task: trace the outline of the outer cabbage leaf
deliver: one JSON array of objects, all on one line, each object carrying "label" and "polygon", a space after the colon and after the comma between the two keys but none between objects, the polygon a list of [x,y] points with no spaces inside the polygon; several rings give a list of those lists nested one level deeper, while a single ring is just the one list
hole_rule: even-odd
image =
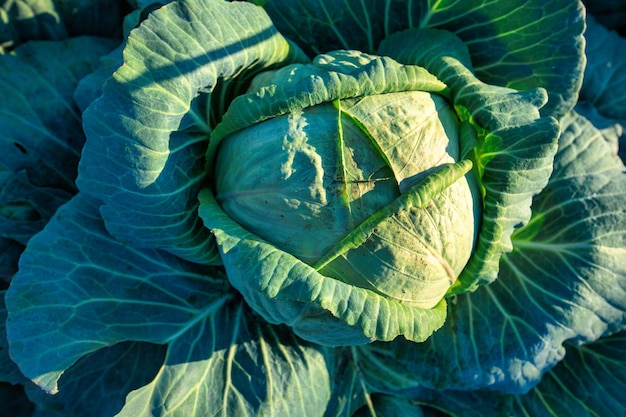
[{"label": "outer cabbage leaf", "polygon": [[17,268],[18,259],[29,239],[44,227],[59,206],[69,200],[75,191],[74,180],[80,152],[84,139],[81,127],[81,115],[72,99],[72,93],[81,77],[93,70],[100,55],[105,54],[114,46],[114,42],[104,38],[82,37],[61,41],[32,41],[15,49],[11,55],[0,56],[0,73],[4,74],[0,82],[0,169],[0,285],[2,301],[0,309],[0,380],[23,384],[25,380],[9,357],[4,324],[6,317],[4,302],[4,292]]},{"label": "outer cabbage leaf", "polygon": [[[298,341],[284,329],[270,327],[247,309],[222,276],[213,268],[186,262],[165,252],[130,248],[112,238],[104,227],[97,202],[81,192],[61,208],[42,232],[33,237],[22,257],[19,271],[14,277],[5,297],[9,314],[7,330],[12,358],[19,364],[21,371],[49,393],[67,387],[71,391],[73,369],[84,377],[84,367],[94,363],[86,357],[91,354],[99,368],[98,355],[111,353],[97,350],[120,342],[137,341],[168,345],[165,361],[154,381],[131,394],[121,415],[203,415],[232,410],[232,415],[260,415],[264,413],[287,415],[316,415],[327,406],[330,389],[326,352],[323,348]],[[315,386],[315,396],[302,394],[305,386]],[[71,366],[79,361],[81,365],[83,372]],[[67,371],[68,385],[62,382]]]},{"label": "outer cabbage leaf", "polygon": [[[437,410],[432,416],[461,417],[509,416],[514,415],[514,396],[506,395],[487,389],[462,391],[440,390],[432,390],[426,389],[420,388],[402,392],[401,395],[409,399],[410,402],[421,404],[426,409]],[[539,415],[532,417],[541,417]],[[429,416],[432,414],[425,414]]]},{"label": "outer cabbage leaf", "polygon": [[98,65],[92,72],[81,79],[75,89],[73,98],[80,110],[84,112],[88,107],[92,103],[102,95],[102,88],[107,79],[111,77],[115,70],[121,66],[123,62],[122,53],[126,43],[122,43],[110,52],[100,58]]},{"label": "outer cabbage leaf", "polygon": [[325,409],[330,396],[329,370],[333,367],[326,357],[327,352],[318,346],[307,344],[296,338],[288,329],[270,325],[256,317],[243,302],[234,302],[219,311],[209,319],[190,328],[169,346],[165,363],[153,382],[134,392],[128,397],[126,405],[120,413],[119,417],[186,416],[192,415],[261,416],[271,415],[290,416],[319,416]]},{"label": "outer cabbage leaf", "polygon": [[207,115],[196,112],[191,101],[212,91],[221,80],[245,76],[246,70],[257,70],[298,59],[298,51],[275,31],[270,20],[260,8],[247,3],[229,3],[218,0],[203,1],[189,0],[169,4],[152,13],[128,38],[124,53],[124,63],[105,84],[102,96],[87,109],[84,116],[84,128],[88,138],[80,164],[78,183],[80,189],[103,201],[102,213],[108,230],[117,238],[138,247],[162,248],[186,259],[204,263],[218,262],[214,243],[196,215],[197,201],[195,197],[205,174],[203,157],[211,128]]},{"label": "outer cabbage leaf", "polygon": [[0,236],[10,239],[25,245],[32,236],[43,228],[58,208],[72,197],[72,193],[61,188],[35,186],[30,181],[26,170],[21,170],[16,173],[0,171]]},{"label": "outer cabbage leaf", "polygon": [[29,40],[59,40],[84,35],[108,37],[121,37],[120,27],[123,16],[126,11],[125,1],[121,0],[11,0],[0,3],[0,54],[5,49],[9,50]]},{"label": "outer cabbage leaf", "polygon": [[[22,372],[48,391],[56,391],[56,382],[62,373],[82,356],[113,343],[130,340],[164,343],[188,326],[192,326],[230,298],[221,279],[206,276],[207,271],[197,271],[184,262],[170,255],[148,250],[133,250],[112,239],[103,227],[96,202],[81,193],[60,209],[43,231],[32,238],[21,259],[20,269],[13,279],[7,292],[6,301],[9,317],[7,331],[13,359],[20,364]],[[61,254],[55,250],[60,247],[65,248]]]},{"label": "outer cabbage leaf", "polygon": [[392,344],[374,344],[361,349],[371,349],[370,355],[384,372],[402,375],[432,389],[472,389],[487,387],[511,393],[525,393],[538,383],[544,373],[565,357],[564,342],[578,343],[589,342],[624,328],[626,321],[626,218],[623,213],[626,203],[624,166],[598,131],[584,118],[572,113],[562,120],[563,128],[553,174],[546,188],[533,200],[533,217],[528,225],[518,230],[513,237],[513,251],[502,258],[498,279],[490,285],[480,287],[473,293],[460,295],[449,300],[447,323],[425,343],[418,345],[399,341]]},{"label": "outer cabbage leaf", "polygon": [[585,34],[587,41],[586,56],[588,61],[585,71],[585,76],[580,95],[580,101],[585,101],[591,103],[600,115],[608,120],[601,120],[596,116],[590,119],[594,125],[601,127],[616,123],[620,123],[619,141],[620,155],[623,161],[626,161],[626,116],[626,60],[622,52],[626,46],[626,39],[598,24],[593,17],[589,16],[587,20],[587,30]]},{"label": "outer cabbage leaf", "polygon": [[370,417],[374,416],[397,417],[403,417],[407,416],[418,417],[423,417],[428,414],[423,414],[422,407],[418,404],[414,403],[403,397],[398,397],[377,394],[372,396],[371,401],[365,406],[355,412],[352,416],[355,417]]},{"label": "outer cabbage leaf", "polygon": [[139,1],[138,9],[125,16],[124,21],[124,41],[115,49],[100,59],[100,65],[91,73],[83,78],[78,85],[74,95],[74,98],[82,112],[102,94],[102,88],[104,84],[123,63],[123,51],[126,45],[126,40],[131,30],[137,27],[149,14],[163,5],[173,0],[148,0],[145,2]]},{"label": "outer cabbage leaf", "polygon": [[5,294],[5,288],[0,291],[0,382],[7,382],[11,384],[21,384],[27,381],[20,372],[16,364],[11,359],[9,355],[9,348],[6,336],[6,325],[7,313],[4,302]]},{"label": "outer cabbage leaf", "polygon": [[324,415],[326,417],[349,417],[353,415],[355,411],[371,402],[372,391],[363,377],[363,375],[354,359],[352,346],[351,348],[334,348],[335,358],[332,377],[332,393],[330,401]]},{"label": "outer cabbage leaf", "polygon": [[615,120],[604,116],[589,102],[580,102],[576,108],[577,112],[588,120],[598,129],[608,142],[616,151],[624,163],[626,163],[626,132],[624,128],[626,124],[625,122],[619,123]]},{"label": "outer cabbage leaf", "polygon": [[583,49],[584,11],[581,2],[568,0],[539,1],[535,0],[494,1],[490,0],[400,1],[388,0],[254,0],[266,9],[281,32],[301,45],[312,55],[335,49],[356,49],[371,53],[376,51],[381,40],[394,33],[411,27],[444,29],[458,35],[469,48],[477,76],[485,82],[521,90],[542,87],[548,91],[549,99],[541,114],[560,117],[575,105],[582,78],[584,61]]},{"label": "outer cabbage leaf", "polygon": [[0,72],[4,75],[0,82],[0,129],[4,133],[0,138],[0,237],[3,241],[2,278],[9,278],[12,273],[21,249],[32,235],[42,229],[59,206],[69,200],[76,191],[74,183],[81,149],[85,139],[81,126],[81,114],[73,100],[72,94],[80,79],[96,67],[99,57],[113,48],[116,42],[104,38],[80,37],[61,41],[33,41],[18,47],[9,55],[0,56]]},{"label": "outer cabbage leaf", "polygon": [[26,385],[26,392],[32,402],[37,405],[37,413],[32,417],[76,417],[80,416],[101,417],[115,416],[122,408],[128,393],[150,382],[162,366],[167,346],[136,342],[122,342],[86,355],[64,373],[59,382],[59,394],[50,395],[31,382]]},{"label": "outer cabbage leaf", "polygon": [[62,41],[35,41],[19,47],[10,55],[0,56],[0,70],[4,75],[0,82],[0,128],[3,134],[0,144],[0,159],[8,169],[16,173],[25,169],[31,184],[41,187],[53,187],[75,192],[74,181],[81,149],[85,140],[81,125],[81,114],[71,98],[79,80],[95,68],[101,55],[108,53],[115,45],[115,41],[100,38],[81,37]]},{"label": "outer cabbage leaf", "polygon": [[626,46],[626,39],[619,36],[616,32],[610,31],[596,22],[594,18],[590,16],[587,20],[587,29],[585,33],[587,41],[586,55],[587,63],[583,85],[580,94],[580,101],[587,101],[593,104],[601,115],[626,123],[626,58],[623,53]]},{"label": "outer cabbage leaf", "polygon": [[0,52],[14,47],[24,41],[34,39],[41,39],[58,40],[67,37],[67,32],[59,23],[60,18],[54,6],[52,0],[42,1],[38,1],[18,0],[18,1],[5,2],[0,8],[0,19],[2,26],[2,31],[0,34]]},{"label": "outer cabbage leaf", "polygon": [[445,31],[411,29],[391,36],[384,40],[380,48],[381,54],[390,56],[402,62],[423,66],[448,85],[454,106],[461,120],[473,126],[477,133],[477,141],[474,147],[472,157],[476,164],[478,181],[483,193],[482,225],[474,253],[451,291],[457,293],[474,289],[479,285],[489,283],[496,279],[501,255],[511,251],[511,233],[530,219],[532,197],[545,187],[552,169],[552,161],[557,148],[558,126],[553,118],[540,116],[539,110],[545,103],[545,91],[539,89],[520,92],[511,89],[484,84],[473,75],[467,48],[457,37]]},{"label": "outer cabbage leaf", "polygon": [[333,372],[331,380],[333,390],[330,401],[323,416],[327,417],[382,416],[401,416],[422,417],[422,408],[417,403],[411,402],[412,398],[403,392],[401,396],[386,395],[387,390],[381,388],[376,382],[386,380],[390,375],[376,375],[373,379],[368,369],[362,367],[363,363],[360,359],[361,349],[353,347],[334,349],[335,359],[332,368]]},{"label": "outer cabbage leaf", "polygon": [[515,398],[516,403],[514,416],[555,417],[568,415],[580,417],[615,416],[626,416],[626,400],[623,394],[626,389],[626,332],[621,332],[587,345],[579,346],[568,346],[565,358],[550,372],[545,375],[539,385],[527,394]]}]

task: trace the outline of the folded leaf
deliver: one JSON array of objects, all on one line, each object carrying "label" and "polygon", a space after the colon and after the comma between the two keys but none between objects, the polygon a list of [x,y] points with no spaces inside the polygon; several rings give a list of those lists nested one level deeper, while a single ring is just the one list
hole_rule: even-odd
[{"label": "folded leaf", "polygon": [[[84,128],[88,139],[82,156],[77,183],[81,190],[103,201],[102,213],[108,230],[119,239],[137,247],[160,248],[192,261],[202,263],[219,263],[213,240],[196,216],[197,204],[196,195],[205,177],[204,156],[212,126],[207,113],[198,113],[192,103],[213,91],[217,84],[235,77],[244,77],[271,66],[305,59],[295,47],[278,34],[261,8],[241,2],[230,3],[219,0],[202,1],[191,0],[169,4],[152,13],[128,38],[124,51],[124,62],[104,86],[103,95],[85,111]],[[184,117],[195,122],[192,128],[185,124]],[[189,23],[189,16],[193,16],[193,24]]]}]

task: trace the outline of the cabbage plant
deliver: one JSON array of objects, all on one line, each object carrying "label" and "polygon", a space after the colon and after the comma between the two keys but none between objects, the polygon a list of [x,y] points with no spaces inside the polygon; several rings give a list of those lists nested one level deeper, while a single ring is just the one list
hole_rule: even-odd
[{"label": "cabbage plant", "polygon": [[88,19],[106,11],[105,1],[53,2],[22,1],[0,7],[7,29],[2,35],[0,125],[5,133],[0,140],[2,280],[0,344],[0,393],[15,416],[113,416],[335,416],[458,415],[567,416],[624,415],[626,378],[626,171],[620,154],[625,92],[602,84],[625,59],[617,54],[607,59],[605,44],[624,46],[623,38],[596,23],[578,0],[452,1],[316,0],[117,2],[98,25]]}]

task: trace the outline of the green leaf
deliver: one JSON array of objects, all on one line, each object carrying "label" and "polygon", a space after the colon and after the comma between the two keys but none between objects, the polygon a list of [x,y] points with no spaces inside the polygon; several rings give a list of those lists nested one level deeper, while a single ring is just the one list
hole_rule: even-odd
[{"label": "green leaf", "polygon": [[549,102],[542,110],[542,114],[560,117],[574,106],[582,79],[584,64],[583,46],[584,10],[580,1],[562,0],[512,0],[504,2],[481,0],[407,1],[379,0],[269,0],[262,3],[281,32],[295,41],[312,55],[336,49],[355,49],[370,53],[376,51],[381,41],[389,35],[411,27],[443,29],[457,35],[469,48],[478,78],[488,83],[523,90],[539,87],[546,88],[550,97]]},{"label": "green leaf", "polygon": [[[26,375],[48,392],[60,392],[52,399],[32,398],[54,410],[62,409],[62,415],[80,415],[85,409],[92,409],[89,415],[101,413],[105,406],[86,395],[84,404],[75,400],[89,392],[106,391],[107,409],[121,408],[125,393],[133,389],[120,413],[129,416],[151,415],[173,416],[204,415],[319,415],[329,401],[330,383],[328,371],[333,366],[325,349],[296,339],[287,328],[269,326],[248,309],[216,269],[186,262],[162,251],[131,248],[113,239],[105,230],[96,201],[81,193],[58,211],[47,227],[32,239],[22,257],[20,269],[13,279],[6,298],[9,315],[7,330],[12,357]],[[163,349],[152,345],[123,343],[132,341],[167,344],[165,359]],[[122,384],[120,370],[134,370]],[[137,361],[146,361],[140,368]]]},{"label": "green leaf", "polygon": [[184,417],[192,415],[255,416],[277,415],[284,416],[319,416],[326,407],[330,394],[330,382],[326,352],[317,346],[302,342],[285,328],[269,325],[256,317],[241,301],[228,305],[206,320],[189,329],[169,345],[165,363],[153,382],[134,392],[130,395],[119,417],[177,416]]},{"label": "green leaf", "polygon": [[0,128],[3,134],[0,144],[0,160],[11,172],[26,170],[30,181],[34,186],[53,187],[75,192],[74,182],[80,153],[84,140],[81,123],[81,114],[71,98],[79,80],[95,68],[99,58],[115,46],[115,42],[99,38],[81,37],[63,41],[45,41],[31,42],[16,49],[13,54],[0,56],[0,73],[4,74],[0,82],[0,95],[4,98],[0,104]]},{"label": "green leaf", "polygon": [[65,28],[59,24],[60,17],[55,8],[52,0],[37,1],[27,0],[16,0],[18,1],[5,2],[0,9],[0,16],[2,23],[2,31],[0,34],[0,52],[4,52],[5,49],[12,49],[24,41],[37,39],[44,40],[59,40],[67,37],[67,32]]},{"label": "green leaf", "polygon": [[[410,401],[424,406],[424,413],[426,416],[449,417],[473,417],[496,416],[512,416],[514,412],[513,401],[514,396],[504,395],[488,388],[477,390],[458,391],[446,390],[434,390],[421,387],[411,390],[402,392],[402,395],[410,400]],[[428,410],[432,410],[432,414],[427,413]]]},{"label": "green leaf", "polygon": [[44,227],[57,209],[72,197],[72,193],[59,188],[35,186],[30,181],[26,170],[22,170],[16,173],[0,171],[0,236],[14,240],[25,246],[29,239]]},{"label": "green leaf", "polygon": [[9,347],[6,335],[6,325],[7,313],[4,300],[5,296],[5,288],[0,291],[0,382],[7,382],[11,384],[21,384],[27,381],[19,370],[16,363],[9,357]]},{"label": "green leaf", "polygon": [[623,360],[626,356],[626,332],[621,332],[586,345],[580,346],[569,345],[564,360],[542,378],[542,382],[527,394],[516,397],[515,416],[534,417],[549,417],[572,416],[583,417],[626,416],[626,401],[623,394],[626,389],[626,364]]},{"label": "green leaf", "polygon": [[82,113],[85,111],[91,103],[101,96],[103,86],[109,77],[110,78],[117,68],[121,66],[123,62],[122,54],[125,44],[124,42],[110,52],[100,58],[97,66],[92,72],[81,79],[78,84],[74,92],[73,98]]},{"label": "green leaf", "polygon": [[626,219],[624,215],[626,176],[622,162],[596,129],[582,117],[573,112],[563,119],[561,136],[553,174],[547,186],[533,201],[533,219],[513,235],[513,251],[502,258],[498,279],[489,285],[478,288],[475,292],[450,298],[446,324],[423,344],[418,345],[397,341],[394,346],[379,343],[371,347],[380,361],[401,375],[415,378],[415,382],[434,389],[474,389],[485,387],[511,393],[524,393],[537,384],[545,373],[565,356],[564,342],[587,343],[624,328],[626,321]]},{"label": "green leaf", "polygon": [[[85,111],[84,126],[88,139],[82,156],[77,183],[80,189],[103,201],[102,213],[108,230],[120,240],[138,247],[161,248],[189,260],[202,263],[218,262],[214,242],[195,214],[197,209],[196,194],[205,176],[204,155],[212,126],[206,114],[196,112],[192,102],[212,92],[218,83],[237,77],[244,77],[266,68],[300,59],[299,51],[278,34],[263,10],[250,4],[217,0],[202,1],[188,0],[168,4],[154,12],[129,36],[124,52],[124,63],[104,86],[103,95]],[[190,127],[185,118],[193,120],[195,124]]]},{"label": "green leaf", "polygon": [[580,101],[587,101],[593,104],[601,115],[626,124],[626,59],[622,52],[626,46],[626,40],[617,33],[606,29],[590,16],[587,20],[587,29],[585,35],[587,42],[586,54],[587,60],[583,85],[580,94]]},{"label": "green leaf", "polygon": [[626,132],[623,127],[626,126],[626,120],[619,123],[615,120],[604,116],[589,102],[580,102],[574,110],[591,122],[601,133],[604,136],[608,143],[616,149],[619,156],[625,164],[626,162]]},{"label": "green leaf", "polygon": [[15,271],[18,257],[30,237],[44,227],[59,206],[69,200],[76,191],[74,183],[80,153],[84,140],[81,124],[81,114],[71,97],[80,79],[94,69],[100,55],[105,54],[114,46],[115,42],[103,38],[81,37],[62,41],[33,41],[16,48],[11,55],[0,55],[0,71],[3,75],[0,81],[0,129],[3,133],[0,137],[0,237],[1,245],[0,277],[7,282]]},{"label": "green leaf", "polygon": [[83,357],[64,374],[59,381],[59,392],[52,396],[31,383],[27,387],[26,392],[32,402],[36,404],[41,414],[46,416],[73,417],[85,416],[98,417],[109,417],[117,414],[123,407],[128,393],[143,386],[152,380],[163,364],[166,346],[137,342],[123,342],[99,350]]},{"label": "green leaf", "polygon": [[123,16],[127,11],[124,0],[12,0],[5,1],[0,6],[0,53],[4,50],[11,50],[20,44],[30,40],[58,40],[85,35],[105,37],[121,37],[121,23]]},{"label": "green leaf", "polygon": [[100,217],[98,203],[81,193],[60,209],[43,231],[32,238],[21,259],[20,269],[13,279],[6,295],[6,303],[9,314],[7,331],[12,357],[20,366],[23,373],[47,391],[56,392],[59,376],[80,358],[100,348],[123,341],[144,341],[159,344],[174,340],[182,333],[215,312],[231,297],[222,278],[213,278],[215,272],[183,261],[168,254],[152,250],[134,249],[114,240],[105,230]]},{"label": "green leaf", "polygon": [[539,110],[546,102],[545,90],[540,89],[518,92],[508,88],[488,85],[480,81],[464,63],[469,60],[465,45],[451,33],[439,30],[416,30],[407,31],[390,36],[381,44],[380,53],[394,58],[400,61],[423,66],[445,83],[449,88],[454,107],[462,121],[470,124],[477,133],[477,143],[471,156],[475,163],[478,182],[483,194],[482,224],[473,255],[451,290],[452,294],[471,290],[496,279],[501,255],[512,250],[511,235],[515,229],[527,223],[531,217],[530,206],[533,197],[545,187],[552,169],[552,160],[557,149],[558,125],[552,117],[542,117]]},{"label": "green leaf", "polygon": [[324,416],[329,417],[350,417],[354,416],[369,417],[383,416],[387,417],[398,416],[409,416],[422,417],[421,407],[415,403],[411,403],[408,396],[381,395],[381,393],[388,392],[388,388],[381,387],[395,376],[384,373],[380,374],[371,374],[361,356],[366,347],[348,347],[350,348],[335,349],[336,357],[333,382],[333,395]]},{"label": "green leaf", "polygon": [[285,323],[292,327],[295,333],[304,339],[327,345],[354,345],[367,343],[372,339],[391,340],[400,334],[410,340],[423,341],[442,325],[445,318],[445,300],[431,309],[424,309],[391,300],[372,291],[350,285],[338,280],[324,276],[311,267],[291,255],[276,248],[243,228],[223,212],[208,189],[203,189],[200,194],[201,205],[199,213],[206,225],[216,237],[230,282],[241,292],[248,303],[270,323]]},{"label": "green leaf", "polygon": [[352,416],[357,417],[377,417],[381,416],[388,417],[404,417],[408,416],[417,417],[423,417],[424,414],[420,405],[414,403],[403,397],[396,397],[388,395],[373,395],[371,403],[361,408]]},{"label": "green leaf", "polygon": [[357,358],[353,347],[347,348],[336,348],[333,350],[335,354],[335,359],[332,370],[335,372],[331,375],[332,393],[328,406],[323,415],[326,417],[351,417],[357,410],[371,402],[371,398],[372,391],[368,385],[363,374],[358,367]]},{"label": "green leaf", "polygon": [[[369,289],[388,298],[423,308],[431,308],[438,304],[465,265],[471,253],[474,231],[472,227],[464,227],[467,220],[473,225],[474,219],[462,217],[472,212],[472,200],[466,184],[457,182],[471,169],[472,161],[464,160],[454,164],[442,164],[396,199],[372,215],[355,228],[312,266],[317,270],[328,277],[338,277],[348,284]],[[387,242],[393,242],[407,250],[387,251],[381,249]],[[470,198],[454,199],[459,195]],[[451,243],[449,235],[454,236]],[[419,269],[414,268],[419,262]]]}]

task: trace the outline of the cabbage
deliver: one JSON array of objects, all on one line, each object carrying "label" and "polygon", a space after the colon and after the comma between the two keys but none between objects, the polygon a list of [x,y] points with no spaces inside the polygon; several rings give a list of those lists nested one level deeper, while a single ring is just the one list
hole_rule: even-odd
[{"label": "cabbage", "polygon": [[[190,416],[195,415],[365,416],[383,415],[520,416],[623,415],[626,374],[626,205],[623,136],[623,36],[599,25],[576,0],[485,2],[481,1],[291,0],[63,1],[16,0],[0,5],[0,222],[0,415]],[[620,24],[609,2],[588,9],[602,12],[599,22]]]}]

